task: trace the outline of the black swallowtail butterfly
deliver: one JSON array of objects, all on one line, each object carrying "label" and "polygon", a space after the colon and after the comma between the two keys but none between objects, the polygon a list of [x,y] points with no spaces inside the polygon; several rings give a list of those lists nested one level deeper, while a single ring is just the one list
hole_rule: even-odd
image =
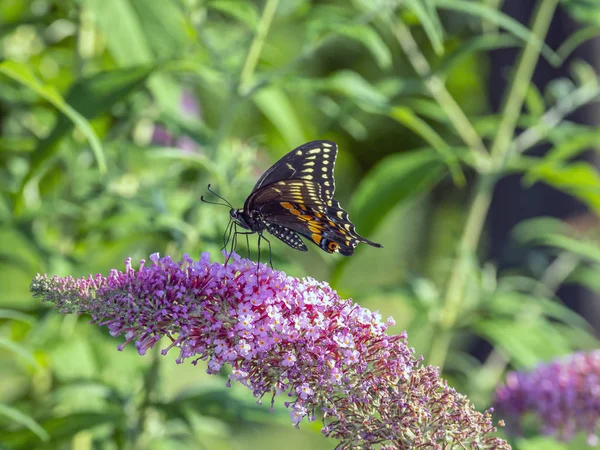
[{"label": "black swallowtail butterfly", "polygon": [[347,214],[333,197],[335,188],[334,173],[334,166],[337,154],[337,146],[334,142],[325,140],[315,140],[307,143],[293,150],[279,160],[260,177],[244,204],[243,208],[230,210],[230,215],[235,224],[249,231],[241,232],[235,231],[234,240],[237,234],[259,234],[259,245],[261,238],[268,241],[262,234],[265,230],[291,247],[301,251],[308,251],[300,236],[306,238],[328,253],[338,252],[346,256],[352,255],[359,241],[379,248],[383,246],[358,235]]}]

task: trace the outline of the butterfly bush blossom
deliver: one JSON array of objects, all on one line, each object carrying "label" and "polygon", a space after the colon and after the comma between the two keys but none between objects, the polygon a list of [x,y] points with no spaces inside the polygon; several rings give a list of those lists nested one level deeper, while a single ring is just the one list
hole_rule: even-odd
[{"label": "butterfly bush blossom", "polygon": [[524,415],[533,414],[537,416],[543,427],[542,431],[546,434],[553,435],[562,440],[570,440],[576,432],[586,432],[589,445],[598,445],[597,429],[600,424],[600,350],[576,353],[564,358],[540,365],[531,372],[510,372],[507,376],[505,384],[498,387],[496,394],[496,404],[500,413],[506,416],[511,429],[520,432],[518,425]]},{"label": "butterfly bush blossom", "polygon": [[234,255],[227,265],[211,263],[206,252],[197,263],[185,255],[183,262],[174,262],[168,257],[151,256],[152,264],[146,266],[144,260],[136,272],[128,258],[125,272],[114,270],[106,277],[99,275],[84,278],[35,276],[31,288],[34,295],[53,303],[61,313],[89,313],[94,323],[107,326],[113,336],[124,335],[126,340],[119,348],[133,342],[141,356],[165,336],[172,342],[163,352],[179,351],[177,362],[207,360],[208,373],[217,374],[224,365],[231,367],[228,385],[234,380],[251,389],[260,402],[265,396],[273,404],[277,395],[285,393],[292,423],[297,426],[304,420],[323,419],[323,434],[339,441],[338,449],[362,448],[403,449],[430,448],[511,449],[506,442],[490,434],[496,431],[489,411],[480,414],[466,398],[448,386],[435,367],[423,365],[406,343],[406,333],[390,336],[385,333],[392,320],[383,323],[379,314],[339,297],[329,285],[309,278],[296,279],[260,264],[257,283],[257,264]]}]

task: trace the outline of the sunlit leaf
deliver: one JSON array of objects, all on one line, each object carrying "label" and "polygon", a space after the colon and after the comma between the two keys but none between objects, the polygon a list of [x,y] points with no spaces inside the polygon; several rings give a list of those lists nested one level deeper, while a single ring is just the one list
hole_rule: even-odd
[{"label": "sunlit leaf", "polygon": [[505,48],[511,48],[520,46],[523,41],[508,33],[491,34],[477,35],[463,42],[452,51],[446,51],[434,68],[435,73],[441,76],[445,76],[455,67],[466,58],[471,57],[476,53],[480,53]]},{"label": "sunlit leaf", "polygon": [[39,440],[46,442],[50,440],[50,435],[32,417],[23,413],[17,409],[7,405],[0,403],[0,414],[8,419],[25,427],[34,435],[38,438],[37,445],[39,445]]},{"label": "sunlit leaf", "polygon": [[477,333],[488,340],[496,347],[503,349],[510,357],[517,368],[530,368],[542,361],[565,355],[574,350],[574,346],[569,343],[567,339],[550,324],[541,317],[534,316],[521,320],[503,320],[499,318],[479,320],[471,325]]},{"label": "sunlit leaf", "polygon": [[259,109],[275,127],[282,136],[290,149],[302,144],[308,140],[297,113],[291,101],[285,92],[279,88],[272,87],[259,90],[251,99]]},{"label": "sunlit leaf", "polygon": [[[115,427],[123,426],[125,418],[122,412],[108,412],[104,413],[100,412],[86,412],[82,411],[75,414],[50,419],[41,423],[41,425],[46,432],[45,436],[49,436],[52,441],[59,441],[72,438],[76,434],[84,430],[88,430],[101,425],[111,424]],[[23,448],[34,448],[39,447],[39,436],[30,430],[8,431],[3,432],[3,443],[12,448],[16,447]]]},{"label": "sunlit leaf", "polygon": [[[72,123],[76,125],[87,138],[96,157],[99,169],[102,172],[106,171],[106,165],[104,153],[100,141],[89,123],[84,116],[69,104],[54,87],[43,84],[33,73],[28,66],[12,61],[4,61],[0,63],[0,72],[18,82],[29,88],[48,101],[66,116]],[[34,162],[37,157],[33,156]],[[27,178],[31,179],[32,175]]]},{"label": "sunlit leaf", "polygon": [[443,39],[444,40],[443,28],[436,11],[433,7],[429,8],[422,0],[409,0],[404,3],[418,18],[435,52],[439,55],[444,53]]},{"label": "sunlit leaf", "polygon": [[[90,77],[77,80],[70,89],[63,102],[68,109],[64,116],[60,116],[51,133],[44,139],[40,141],[38,147],[31,157],[31,165],[28,173],[22,183],[21,193],[28,182],[39,176],[59,150],[58,141],[72,129],[73,123],[78,124],[72,117],[73,113],[77,116],[79,121],[85,123],[92,135],[97,138],[86,119],[92,119],[106,112],[116,103],[123,100],[127,95],[142,86],[152,71],[152,67],[141,67],[101,72]],[[101,149],[94,150],[100,153],[103,166],[105,166],[104,154]]]},{"label": "sunlit leaf", "polygon": [[600,211],[600,175],[595,167],[585,162],[577,162],[564,166],[552,164],[545,164],[543,163],[530,169],[527,173],[525,181],[531,183],[540,180],[544,181],[554,187],[570,194],[582,201],[592,209],[596,211]]},{"label": "sunlit leaf", "polygon": [[374,29],[366,25],[339,25],[335,27],[335,32],[357,41],[364,45],[370,52],[379,66],[383,69],[387,69],[391,67],[392,57],[390,50],[386,44]]},{"label": "sunlit leaf", "polygon": [[32,325],[35,323],[35,319],[31,316],[27,314],[14,310],[6,309],[0,309],[0,319],[6,319],[11,320],[18,321]]},{"label": "sunlit leaf", "polygon": [[425,191],[436,183],[444,173],[444,162],[434,150],[418,150],[409,152],[389,155],[381,160],[367,175],[361,182],[355,192],[349,208],[354,214],[353,220],[363,235],[370,235],[386,216],[397,204],[404,202]]},{"label": "sunlit leaf", "polygon": [[464,175],[461,169],[458,157],[440,135],[426,122],[413,113],[409,108],[398,106],[391,108],[389,115],[391,118],[408,127],[420,136],[437,151],[448,166],[454,181],[458,186],[464,186],[465,180]]},{"label": "sunlit leaf", "polygon": [[[121,67],[130,67],[156,64],[162,56],[174,57],[183,50],[183,24],[181,15],[174,2],[147,2],[143,0],[83,0],[88,9],[93,13],[99,27],[104,33],[110,53]],[[175,120],[182,117],[181,101],[182,89],[171,77],[165,74],[155,73],[148,81],[148,86],[164,111]]]},{"label": "sunlit leaf", "polygon": [[439,8],[462,12],[467,14],[476,16],[493,23],[503,28],[525,42],[530,41],[536,42],[540,46],[542,55],[551,63],[558,66],[562,62],[553,50],[535,35],[526,27],[513,18],[484,3],[475,2],[466,0],[432,0],[435,4]]},{"label": "sunlit leaf", "polygon": [[247,25],[250,29],[255,30],[258,25],[259,19],[258,11],[256,5],[250,2],[246,2],[226,0],[214,0],[209,2],[207,6],[212,9],[215,9],[232,17]]},{"label": "sunlit leaf", "polygon": [[368,112],[379,112],[387,107],[387,98],[381,93],[368,81],[359,74],[353,71],[344,70],[335,73],[327,78],[324,82],[323,87],[331,91],[345,96],[351,99]]},{"label": "sunlit leaf", "polygon": [[13,341],[4,337],[0,336],[0,348],[4,348],[5,350],[26,361],[31,365],[38,369],[42,369],[40,365],[33,355],[29,350]]},{"label": "sunlit leaf", "polygon": [[600,247],[595,243],[590,241],[580,240],[563,235],[555,234],[543,235],[534,241],[540,244],[546,245],[557,248],[574,253],[583,258],[599,263],[600,261]]}]

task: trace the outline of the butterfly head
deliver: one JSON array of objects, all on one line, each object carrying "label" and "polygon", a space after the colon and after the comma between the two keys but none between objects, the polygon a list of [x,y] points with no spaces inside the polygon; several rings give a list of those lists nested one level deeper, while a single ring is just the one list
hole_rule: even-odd
[{"label": "butterfly head", "polygon": [[230,217],[234,220],[243,228],[248,229],[252,229],[251,222],[249,217],[246,212],[242,209],[236,209],[232,208],[230,211]]}]

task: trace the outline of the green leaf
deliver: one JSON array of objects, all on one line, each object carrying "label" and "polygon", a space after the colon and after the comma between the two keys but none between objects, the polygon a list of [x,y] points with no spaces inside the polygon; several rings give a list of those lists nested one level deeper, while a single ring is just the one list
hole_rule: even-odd
[{"label": "green leaf", "polygon": [[[83,0],[88,9],[92,12],[107,41],[107,45],[112,56],[121,67],[129,67],[154,64],[162,57],[174,57],[184,50],[183,29],[183,20],[175,3],[166,1],[150,2],[143,0]],[[182,94],[181,88],[169,75],[156,73],[148,81],[149,88],[164,112],[173,118],[184,122],[180,105]]]},{"label": "green leaf", "polygon": [[476,2],[465,0],[432,0],[435,5],[439,8],[462,12],[471,15],[476,16],[493,23],[503,28],[525,42],[531,40],[537,43],[541,49],[541,53],[549,62],[555,66],[559,66],[562,62],[555,52],[535,35],[526,27],[511,17],[483,3]]},{"label": "green leaf", "polygon": [[[164,1],[154,2],[149,2],[146,0],[129,0],[136,16],[139,20],[146,42],[152,53],[157,60],[170,59],[181,54],[185,48],[186,38],[186,30],[193,34],[193,27],[188,25],[188,21],[175,2]],[[120,0],[120,3],[124,3],[124,0]]]},{"label": "green leaf", "polygon": [[44,85],[33,73],[28,66],[14,61],[4,61],[0,63],[0,73],[1,73],[29,88],[48,101],[60,111],[74,124],[78,127],[88,140],[96,158],[100,172],[106,172],[106,167],[105,158],[101,143],[90,124],[83,115],[71,106],[60,94],[53,86]]},{"label": "green leaf", "polygon": [[247,25],[252,30],[256,30],[259,22],[259,16],[256,5],[251,2],[239,2],[228,0],[215,0],[208,3],[208,8],[217,10],[234,18]]},{"label": "green leaf", "polygon": [[[122,412],[107,413],[85,412],[77,412],[79,413],[69,415],[62,417],[52,418],[42,423],[42,427],[49,436],[51,441],[58,441],[72,438],[73,436],[81,431],[91,429],[97,426],[108,424],[112,424],[115,428],[122,426],[125,422],[125,418]],[[27,430],[19,430],[17,431],[3,431],[2,441],[10,447],[29,448],[38,448],[38,436],[31,431]]]},{"label": "green leaf", "polygon": [[576,268],[572,274],[568,277],[567,282],[572,283],[576,283],[580,284],[597,293],[600,293],[600,277],[597,276],[600,271],[600,266],[596,264],[591,267],[581,266]]},{"label": "green leaf", "polygon": [[528,171],[524,181],[527,183],[532,183],[538,180],[542,180],[558,189],[566,192],[584,202],[588,207],[597,212],[600,212],[600,176],[596,168],[589,164],[584,162],[577,162],[564,166],[546,164],[543,162],[539,165],[535,166]]},{"label": "green leaf", "polygon": [[0,309],[0,319],[5,319],[23,322],[31,325],[35,325],[35,319],[31,316],[27,314],[15,310],[7,309]]},{"label": "green leaf", "polygon": [[528,110],[532,117],[539,118],[545,113],[545,103],[542,95],[535,85],[532,82],[528,87],[525,99],[525,104]]},{"label": "green leaf", "polygon": [[453,179],[456,185],[464,187],[465,181],[464,175],[461,169],[458,157],[451,148],[435,130],[426,122],[413,113],[411,109],[405,107],[395,106],[390,110],[389,117],[404,125],[419,135],[437,151],[448,166]]},{"label": "green leaf", "polygon": [[443,40],[444,42],[443,28],[436,11],[434,7],[428,7],[431,5],[424,4],[422,0],[407,0],[405,3],[408,8],[417,16],[436,54],[440,55],[444,53]]},{"label": "green leaf", "polygon": [[306,136],[296,111],[291,101],[285,92],[281,89],[274,87],[270,87],[259,90],[252,98],[253,102],[281,134],[289,148],[294,148],[302,143],[307,141]]},{"label": "green leaf", "polygon": [[532,368],[542,360],[550,360],[556,357],[568,354],[574,350],[574,346],[570,345],[562,334],[542,317],[531,317],[516,321],[514,319],[504,320],[496,317],[490,320],[486,319],[474,322],[472,326],[477,333],[491,342],[494,346],[502,349],[509,355],[511,360],[520,368]]},{"label": "green leaf", "polygon": [[600,28],[596,25],[581,28],[568,36],[567,38],[556,51],[559,58],[564,61],[578,48],[587,40],[596,39],[600,33]]},{"label": "green leaf", "polygon": [[463,60],[470,57],[475,53],[482,52],[487,52],[498,49],[516,47],[521,45],[521,40],[508,33],[494,33],[474,36],[470,39],[463,42],[454,51],[446,53],[435,66],[434,71],[437,75],[442,76],[446,75]]},{"label": "green leaf", "polygon": [[375,30],[369,26],[365,25],[348,25],[340,24],[335,27],[335,32],[349,38],[357,41],[364,45],[370,52],[381,69],[390,69],[392,62],[392,56],[390,50],[386,44]]},{"label": "green leaf", "polygon": [[47,443],[50,439],[50,435],[30,416],[25,414],[13,407],[0,403],[0,414],[6,417],[14,422],[19,424],[25,427],[31,431],[40,440]]},{"label": "green leaf", "polygon": [[[355,192],[348,209],[353,212],[353,222],[363,235],[368,236],[379,226],[395,206],[409,201],[416,196],[430,188],[443,177],[445,165],[438,153],[431,149],[422,149],[409,152],[393,154],[382,159],[362,180]],[[338,261],[333,270],[330,281],[333,286],[341,276],[350,259],[345,258]]]},{"label": "green leaf", "polygon": [[405,202],[434,185],[444,173],[444,165],[437,152],[428,149],[389,155],[382,159],[362,180],[355,192],[349,209],[353,211],[355,215],[354,222],[363,235],[370,235],[397,204]]},{"label": "green leaf", "polygon": [[[149,67],[131,68],[100,72],[88,78],[83,78],[76,81],[71,88],[63,101],[68,108],[68,113],[61,110],[65,115],[60,116],[55,126],[50,134],[40,142],[36,150],[31,157],[31,164],[30,169],[23,181],[20,190],[20,197],[17,203],[19,210],[22,205],[22,196],[27,185],[30,181],[39,177],[51,160],[59,151],[58,141],[72,129],[73,123],[84,122],[89,128],[89,132],[97,141],[97,138],[86,119],[92,119],[106,112],[117,102],[123,100],[128,94],[142,86],[153,70]],[[94,151],[101,156],[101,171],[105,170],[104,154],[100,148]],[[79,117],[78,122],[72,119],[72,113]]]},{"label": "green leaf", "polygon": [[38,369],[42,369],[40,365],[31,352],[25,348],[11,340],[0,336],[0,347],[12,353],[26,361],[30,364]]},{"label": "green leaf", "polygon": [[551,246],[557,248],[574,253],[579,256],[597,263],[600,262],[600,247],[594,242],[581,240],[558,234],[552,234],[550,235],[545,235],[541,236],[534,241],[540,244]]},{"label": "green leaf", "polygon": [[497,315],[510,316],[515,320],[528,315],[545,316],[583,330],[591,330],[590,326],[583,317],[558,301],[513,291],[498,291],[485,306],[490,308],[495,317]]},{"label": "green leaf", "polygon": [[514,228],[512,232],[514,239],[520,243],[525,244],[530,242],[538,238],[543,235],[567,233],[568,227],[564,222],[552,217],[538,217],[523,221]]},{"label": "green leaf", "polygon": [[342,95],[354,101],[367,112],[380,112],[386,109],[388,105],[387,97],[380,92],[368,81],[359,74],[353,71],[347,70],[343,70],[335,73],[328,77],[322,85],[326,89]]},{"label": "green leaf", "polygon": [[556,163],[559,163],[577,156],[587,150],[594,147],[599,148],[600,138],[600,130],[596,129],[584,129],[570,135],[558,142],[544,157],[541,165],[552,165]]}]

